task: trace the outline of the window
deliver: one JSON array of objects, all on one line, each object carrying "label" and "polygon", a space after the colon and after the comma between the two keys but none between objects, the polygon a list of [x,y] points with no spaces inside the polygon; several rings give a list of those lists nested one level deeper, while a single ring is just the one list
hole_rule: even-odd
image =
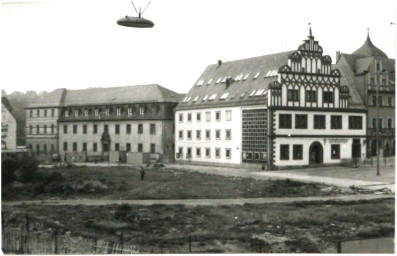
[{"label": "window", "polygon": [[87,143],[83,143],[83,152],[87,152]]},{"label": "window", "polygon": [[342,116],[336,115],[331,115],[331,129],[342,129]]},{"label": "window", "polygon": [[138,124],[138,134],[143,134],[143,124]]},{"label": "window", "polygon": [[29,134],[33,134],[33,128],[31,124],[29,127]]},{"label": "window", "polygon": [[388,106],[392,106],[392,96],[389,96],[388,99]]},{"label": "window", "polygon": [[104,131],[107,132],[108,132],[108,125],[106,123],[104,126]]},{"label": "window", "polygon": [[381,118],[379,118],[378,123],[378,128],[381,129],[383,128],[383,119]]},{"label": "window", "polygon": [[316,92],[317,91],[307,90],[306,91],[306,102],[315,102],[317,101]]},{"label": "window", "polygon": [[40,134],[40,128],[38,124],[36,127],[36,130],[37,128],[36,134]]},{"label": "window", "polygon": [[183,154],[183,147],[179,147],[178,152],[179,156],[181,156],[182,158]]},{"label": "window", "polygon": [[298,114],[296,115],[295,116],[295,128],[298,129],[307,129],[307,115],[304,115]]},{"label": "window", "polygon": [[126,151],[129,152],[131,151],[131,144],[130,143],[126,143]]},{"label": "window", "polygon": [[232,130],[228,129],[226,131],[226,140],[231,140],[231,131]]},{"label": "window", "polygon": [[374,128],[375,130],[376,126],[376,118],[372,118],[372,128]]},{"label": "window", "polygon": [[93,152],[97,152],[97,143],[93,143]]},{"label": "window", "polygon": [[77,134],[77,125],[73,125],[73,133],[76,134]]},{"label": "window", "polygon": [[188,113],[187,117],[187,121],[190,122],[192,121],[192,117],[191,113]]},{"label": "window", "polygon": [[333,103],[334,101],[333,96],[333,92],[323,92],[323,103]]},{"label": "window", "polygon": [[140,107],[140,115],[144,115],[145,113],[145,108],[144,107]]},{"label": "window", "polygon": [[382,79],[382,86],[386,86],[386,79]]},{"label": "window", "polygon": [[31,118],[33,116],[33,112],[34,111],[30,110],[29,115]]},{"label": "window", "polygon": [[128,111],[128,115],[132,115],[132,108],[128,108],[127,113]]},{"label": "window", "polygon": [[232,117],[231,112],[231,110],[227,110],[226,113],[226,121],[231,121]]},{"label": "window", "polygon": [[115,151],[119,151],[120,147],[119,149],[119,143],[115,143]]},{"label": "window", "polygon": [[206,148],[205,151],[205,156],[208,158],[212,157],[211,156],[211,149],[210,148]]},{"label": "window", "polygon": [[187,133],[187,139],[190,139],[188,140],[192,139],[192,134],[191,130],[188,130]]},{"label": "window", "polygon": [[66,134],[68,133],[68,127],[69,126],[65,125],[63,127],[63,133]]},{"label": "window", "polygon": [[197,122],[200,122],[201,120],[201,113],[196,113],[196,118]]},{"label": "window", "polygon": [[187,150],[186,158],[191,158],[192,154],[192,151],[190,147],[188,147]]},{"label": "window", "polygon": [[340,159],[340,145],[338,144],[332,144],[331,147],[331,159]]},{"label": "window", "polygon": [[119,117],[121,114],[121,109],[119,108],[116,109],[116,113]]},{"label": "window", "polygon": [[39,109],[35,112],[38,112],[36,113],[38,118],[39,116],[40,118],[40,110]]},{"label": "window", "polygon": [[53,109],[51,109],[51,116],[54,117],[55,115],[55,110]]},{"label": "window", "polygon": [[221,137],[221,130],[215,130],[215,137],[218,141]]},{"label": "window", "polygon": [[292,128],[292,115],[290,114],[279,114],[279,128],[289,129]]},{"label": "window", "polygon": [[221,113],[222,112],[218,111],[215,113],[216,121],[221,121]]},{"label": "window", "polygon": [[36,146],[36,152],[39,153],[40,153],[40,145],[38,143]]},{"label": "window", "polygon": [[183,122],[183,114],[179,114],[179,122]]},{"label": "window", "polygon": [[120,126],[121,125],[117,124],[115,126],[115,134],[120,134]]},{"label": "window", "polygon": [[230,148],[226,148],[225,151],[225,155],[227,159],[230,159],[231,157],[231,149]]},{"label": "window", "polygon": [[179,131],[179,139],[183,139],[183,131]]},{"label": "window", "polygon": [[68,150],[68,144],[69,143],[65,142],[63,144],[63,150],[66,151]]},{"label": "window", "polygon": [[83,134],[87,134],[87,125],[83,125]]},{"label": "window", "polygon": [[44,130],[44,134],[47,134],[47,127],[48,126],[44,125],[43,130]]},{"label": "window", "polygon": [[55,152],[55,149],[54,144],[51,144],[51,152]]},{"label": "window", "polygon": [[293,160],[302,160],[303,158],[303,145],[293,145]]},{"label": "window", "polygon": [[97,109],[95,109],[94,114],[95,112],[95,116],[99,116],[99,110]]},{"label": "window", "polygon": [[197,157],[201,157],[201,148],[196,148],[196,155]]},{"label": "window", "polygon": [[127,124],[126,127],[126,132],[127,134],[131,134],[131,124]]},{"label": "window", "polygon": [[383,97],[381,96],[379,96],[378,100],[379,106],[383,106]]},{"label": "window", "polygon": [[88,110],[84,110],[84,116],[88,116],[89,112]]},{"label": "window", "polygon": [[196,138],[197,140],[201,140],[201,130],[196,130]]},{"label": "window", "polygon": [[65,117],[69,117],[69,111],[67,110],[65,110]]},{"label": "window", "polygon": [[138,152],[141,152],[139,153],[143,152],[143,144],[139,143],[138,146]]},{"label": "window", "polygon": [[75,110],[74,113],[75,117],[78,117],[79,115],[79,110]]},{"label": "window", "polygon": [[44,113],[44,117],[47,117],[47,110],[45,108]]},{"label": "window", "polygon": [[73,151],[76,152],[77,152],[77,144],[75,141],[73,144]]},{"label": "window", "polygon": [[211,120],[211,112],[206,112],[206,122],[210,122]]},{"label": "window", "polygon": [[98,126],[99,125],[95,124],[93,126],[93,134],[97,134],[98,130]]},{"label": "window", "polygon": [[280,145],[280,160],[289,160],[289,145]]},{"label": "window", "polygon": [[154,144],[150,144],[150,153],[154,154],[155,152],[156,154],[156,145]]},{"label": "window", "polygon": [[378,105],[376,103],[376,97],[374,94],[372,97],[372,105],[374,106]]},{"label": "window", "polygon": [[51,125],[51,134],[54,134],[55,132],[55,126],[53,125]]},{"label": "window", "polygon": [[388,127],[387,128],[391,129],[392,127],[392,118],[388,118]]},{"label": "window", "polygon": [[349,116],[349,129],[353,129],[358,130],[362,129],[362,116]]},{"label": "window", "polygon": [[108,109],[105,109],[105,115],[109,115],[110,113],[110,109],[106,108]]},{"label": "window", "polygon": [[375,79],[374,78],[370,78],[370,85],[374,85],[375,83]]},{"label": "window", "polygon": [[313,124],[314,129],[324,129],[326,128],[326,124],[325,119],[326,119],[325,115],[314,115],[314,126]]},{"label": "window", "polygon": [[295,89],[297,90],[293,89],[288,89],[287,95],[288,101],[299,101],[299,90]]},{"label": "window", "polygon": [[43,146],[43,152],[46,153],[47,151],[47,145],[45,143]]},{"label": "window", "polygon": [[155,133],[156,135],[156,128],[155,124],[150,124],[150,134],[154,135]]},{"label": "window", "polygon": [[215,156],[216,158],[220,158],[221,156],[221,152],[220,148],[216,148],[215,151]]},{"label": "window", "polygon": [[210,130],[206,130],[205,133],[206,139],[209,140],[211,139],[211,131]]}]

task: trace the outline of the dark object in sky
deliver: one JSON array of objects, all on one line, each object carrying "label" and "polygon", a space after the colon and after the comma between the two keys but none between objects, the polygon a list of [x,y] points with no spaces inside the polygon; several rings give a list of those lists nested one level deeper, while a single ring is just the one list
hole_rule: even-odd
[{"label": "dark object in sky", "polygon": [[117,24],[123,26],[131,27],[144,28],[150,28],[154,26],[154,23],[151,21],[147,19],[141,17],[141,16],[145,11],[149,5],[151,3],[149,2],[145,9],[144,9],[142,13],[140,8],[138,13],[137,9],[132,1],[131,2],[134,7],[134,8],[138,15],[138,17],[135,17],[125,16],[125,18],[122,18],[117,21]]}]

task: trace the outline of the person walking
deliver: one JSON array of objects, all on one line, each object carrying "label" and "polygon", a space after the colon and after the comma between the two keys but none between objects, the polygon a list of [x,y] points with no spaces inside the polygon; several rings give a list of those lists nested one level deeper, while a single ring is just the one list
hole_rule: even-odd
[{"label": "person walking", "polygon": [[140,170],[141,181],[143,181],[144,180],[145,172],[144,166],[143,168],[141,165]]}]

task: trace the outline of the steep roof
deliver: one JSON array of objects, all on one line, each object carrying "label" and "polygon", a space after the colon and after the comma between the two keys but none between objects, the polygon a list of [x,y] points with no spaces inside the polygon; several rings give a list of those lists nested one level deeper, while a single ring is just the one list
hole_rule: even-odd
[{"label": "steep roof", "polygon": [[353,55],[369,56],[373,56],[387,58],[387,55],[381,50],[374,45],[371,40],[368,32],[366,40],[362,46],[360,48],[353,52]]},{"label": "steep roof", "polygon": [[[208,66],[197,80],[194,85],[186,95],[183,100],[181,100],[176,109],[206,108],[212,106],[223,106],[255,104],[264,104],[266,99],[263,94],[269,83],[277,79],[277,70],[283,65],[287,64],[289,55],[295,51],[288,51],[274,54],[244,59],[213,64]],[[254,97],[250,96],[254,90],[261,93]]]},{"label": "steep roof", "polygon": [[62,103],[62,100],[64,96],[66,89],[62,88],[61,89],[57,89],[52,92],[49,93],[42,96],[40,100],[36,102],[32,103],[27,106],[27,108],[44,107],[60,107]]},{"label": "steep roof", "polygon": [[332,65],[333,70],[334,69],[338,69],[341,73],[341,77],[340,86],[348,86],[350,93],[349,103],[350,107],[355,108],[355,107],[360,108],[364,107],[363,101],[358,92],[357,93],[357,88],[354,86],[355,82],[355,76],[352,70],[347,63],[342,63],[344,62],[340,61],[336,64]]},{"label": "steep roof", "polygon": [[8,101],[7,97],[3,96],[1,98],[2,106],[3,104],[5,108],[11,113],[12,111],[12,107],[9,101]]},{"label": "steep roof", "polygon": [[173,102],[177,103],[181,99],[182,95],[156,84],[150,84],[148,85],[142,85],[118,87],[98,88],[91,88],[79,90],[67,90],[67,92],[63,104],[64,106],[81,105],[111,104],[117,104],[137,102]]}]

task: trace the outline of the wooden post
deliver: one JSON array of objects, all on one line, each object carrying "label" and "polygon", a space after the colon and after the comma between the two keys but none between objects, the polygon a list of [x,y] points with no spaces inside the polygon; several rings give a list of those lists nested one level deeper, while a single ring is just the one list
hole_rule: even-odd
[{"label": "wooden post", "polygon": [[57,229],[55,229],[54,236],[54,254],[58,254],[58,247],[57,234],[57,232],[58,234]]},{"label": "wooden post", "polygon": [[26,233],[27,231],[26,236],[25,242],[26,246],[26,252],[24,253],[29,253],[29,217],[27,213],[26,216]]},{"label": "wooden post", "polygon": [[123,239],[124,241],[123,236],[123,232],[121,232],[120,238],[121,250],[120,254],[123,254]]},{"label": "wooden post", "polygon": [[190,235],[189,238],[189,251],[187,252],[192,253],[192,249],[191,251],[192,247],[192,239]]},{"label": "wooden post", "polygon": [[95,236],[94,241],[94,254],[98,253],[97,252],[97,239]]}]

